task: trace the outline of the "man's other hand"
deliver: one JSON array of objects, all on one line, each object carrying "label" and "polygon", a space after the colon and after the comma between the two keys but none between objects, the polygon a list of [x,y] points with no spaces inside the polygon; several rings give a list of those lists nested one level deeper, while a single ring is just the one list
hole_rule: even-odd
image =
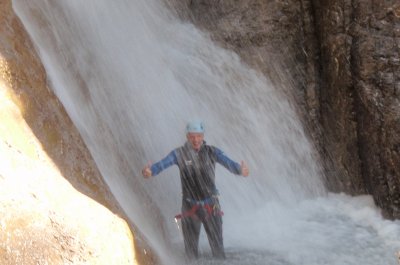
[{"label": "man's other hand", "polygon": [[150,168],[150,163],[148,164],[143,168],[142,173],[142,174],[144,178],[148,178],[152,176],[152,172]]},{"label": "man's other hand", "polygon": [[249,169],[247,165],[244,161],[241,161],[241,172],[242,176],[246,177],[249,176]]}]

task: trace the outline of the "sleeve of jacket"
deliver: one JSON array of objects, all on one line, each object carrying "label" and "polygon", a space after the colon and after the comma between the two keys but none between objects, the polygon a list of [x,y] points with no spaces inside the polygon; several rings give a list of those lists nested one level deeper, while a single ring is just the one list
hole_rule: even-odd
[{"label": "sleeve of jacket", "polygon": [[177,158],[175,150],[173,150],[164,158],[158,162],[151,165],[151,167],[152,175],[155,176],[165,169],[175,164],[176,166],[177,162]]},{"label": "sleeve of jacket", "polygon": [[222,165],[232,173],[237,175],[241,175],[241,168],[240,164],[232,160],[227,156],[224,153],[224,152],[219,149],[215,147],[214,148],[214,153],[216,157],[216,161],[220,164]]}]

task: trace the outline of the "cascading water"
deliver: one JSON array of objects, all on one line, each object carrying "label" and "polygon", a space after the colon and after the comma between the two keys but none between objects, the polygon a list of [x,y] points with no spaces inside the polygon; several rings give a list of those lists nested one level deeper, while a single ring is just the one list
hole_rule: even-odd
[{"label": "cascading water", "polygon": [[[147,162],[161,159],[172,149],[185,143],[184,126],[186,121],[199,118],[205,121],[207,142],[218,146],[236,160],[247,160],[251,170],[251,178],[234,177],[221,167],[217,167],[217,181],[225,214],[224,233],[228,259],[224,264],[258,264],[281,265],[287,264],[378,265],[396,264],[394,252],[400,249],[400,223],[382,220],[369,196],[353,198],[326,193],[312,149],[288,100],[277,92],[262,75],[242,64],[238,56],[217,46],[192,25],[183,23],[174,18],[160,2],[155,0],[74,0],[62,1],[40,0],[13,0],[13,7],[33,39],[47,72],[52,88],[60,99],[83,137],[107,183],[125,211],[147,239],[164,264],[182,264],[183,246],[181,236],[173,221],[173,217],[180,209],[180,183],[177,168],[171,168],[154,178],[145,181],[140,174],[141,169]],[[208,257],[210,252],[203,232],[201,240],[203,256]],[[214,264],[213,259],[203,258],[203,264]]]}]

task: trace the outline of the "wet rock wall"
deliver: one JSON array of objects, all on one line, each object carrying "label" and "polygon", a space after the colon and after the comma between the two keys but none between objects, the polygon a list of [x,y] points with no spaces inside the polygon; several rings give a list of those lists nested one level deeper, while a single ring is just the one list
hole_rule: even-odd
[{"label": "wet rock wall", "polygon": [[290,97],[298,107],[299,113],[322,159],[327,186],[334,192],[345,192],[349,194],[371,194],[377,204],[388,218],[400,218],[400,191],[399,123],[400,111],[399,94],[400,4],[394,0],[270,0],[266,1],[256,0],[226,0],[222,1],[210,0],[188,0],[184,2],[172,0],[167,3],[179,13],[184,20],[190,20],[209,33],[216,42],[225,47],[234,50],[240,55],[244,62],[266,74],[276,86]]}]

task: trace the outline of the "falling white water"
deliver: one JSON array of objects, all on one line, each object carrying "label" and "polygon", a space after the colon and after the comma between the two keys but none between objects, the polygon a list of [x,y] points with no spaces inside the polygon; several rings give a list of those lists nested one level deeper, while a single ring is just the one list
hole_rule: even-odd
[{"label": "falling white water", "polygon": [[[250,178],[235,177],[221,167],[217,167],[217,181],[225,214],[224,221],[224,233],[228,259],[224,264],[315,265],[319,264],[338,265],[384,265],[396,263],[395,252],[400,249],[400,223],[383,220],[369,197],[351,198],[347,196],[327,194],[323,187],[318,165],[313,156],[313,150],[291,105],[262,75],[242,64],[238,56],[217,46],[192,25],[183,23],[172,16],[159,0],[71,0],[65,1],[43,0],[13,0],[13,6],[33,40],[48,74],[50,85],[60,99],[83,137],[107,183],[123,208],[149,242],[164,264],[180,264],[183,249],[181,236],[173,221],[173,216],[180,210],[180,182],[177,168],[173,167],[148,180],[144,180],[140,175],[141,168],[150,161],[154,162],[164,157],[168,152],[184,143],[184,125],[188,120],[203,119],[206,125],[206,141],[219,147],[235,160],[247,160],[251,170]],[[203,232],[201,240],[202,258],[198,264],[221,264],[209,258],[210,252]]]}]

